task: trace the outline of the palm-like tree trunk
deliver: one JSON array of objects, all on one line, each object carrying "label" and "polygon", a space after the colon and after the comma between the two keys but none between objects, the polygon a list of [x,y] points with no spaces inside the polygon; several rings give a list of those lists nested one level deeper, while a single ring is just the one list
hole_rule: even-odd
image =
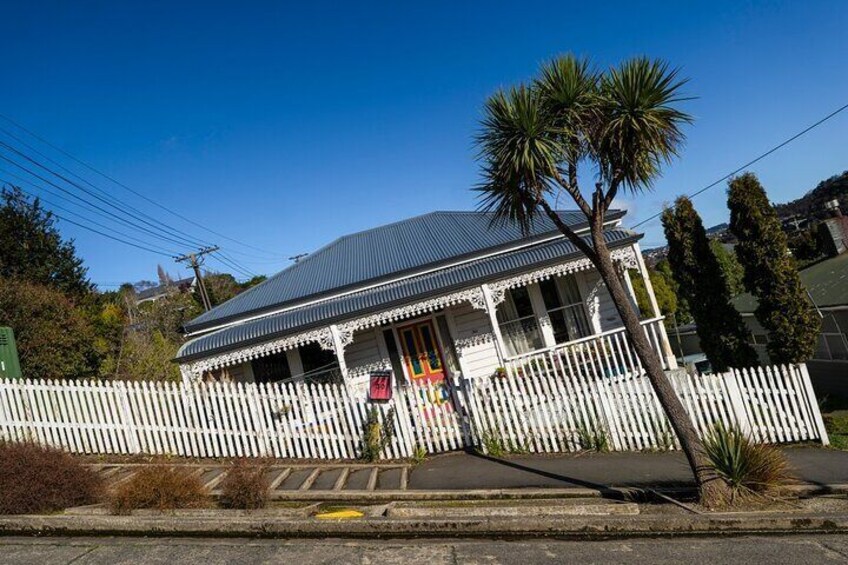
[{"label": "palm-like tree trunk", "polygon": [[598,270],[608,290],[634,349],[665,413],[679,440],[683,451],[693,471],[700,494],[701,503],[708,507],[724,506],[730,499],[730,489],[726,482],[716,473],[704,450],[703,444],[688,414],[665,374],[658,356],[649,342],[636,312],[620,279],[604,237],[603,214],[594,215],[590,220],[591,248],[561,221],[558,215],[545,200],[540,205],[563,234],[585,252]]},{"label": "palm-like tree trunk", "polygon": [[682,403],[664,372],[657,353],[651,346],[638,317],[619,278],[608,248],[604,240],[602,230],[599,234],[592,230],[592,238],[597,257],[596,265],[622,320],[633,347],[680,442],[682,448],[694,473],[702,504],[708,507],[720,506],[727,502],[730,493],[728,485],[716,473],[704,450],[703,444],[698,436],[693,424]]}]

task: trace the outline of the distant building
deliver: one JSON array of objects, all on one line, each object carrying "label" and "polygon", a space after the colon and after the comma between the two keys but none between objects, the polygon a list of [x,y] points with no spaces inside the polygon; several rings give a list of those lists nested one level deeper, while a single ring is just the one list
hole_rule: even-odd
[{"label": "distant building", "polygon": [[[800,271],[800,278],[822,317],[822,328],[817,349],[813,358],[807,363],[812,381],[819,394],[837,394],[841,396],[848,396],[848,252],[815,264]],[[767,332],[754,317],[757,301],[753,295],[746,293],[735,298],[732,303],[741,312],[746,324],[751,332],[752,342],[763,363],[769,362],[766,346],[768,342]]]},{"label": "distant building", "polygon": [[192,292],[196,286],[197,282],[196,277],[192,276],[187,278],[174,281],[170,281],[153,287],[147,288],[136,293],[136,300],[138,304],[157,300],[167,295],[176,291],[185,292]]}]

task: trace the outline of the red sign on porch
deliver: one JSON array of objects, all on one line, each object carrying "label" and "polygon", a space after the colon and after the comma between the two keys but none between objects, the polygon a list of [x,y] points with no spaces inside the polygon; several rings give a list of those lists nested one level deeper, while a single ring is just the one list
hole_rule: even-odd
[{"label": "red sign on porch", "polygon": [[391,399],[392,395],[391,371],[376,371],[370,373],[369,401],[387,401]]}]

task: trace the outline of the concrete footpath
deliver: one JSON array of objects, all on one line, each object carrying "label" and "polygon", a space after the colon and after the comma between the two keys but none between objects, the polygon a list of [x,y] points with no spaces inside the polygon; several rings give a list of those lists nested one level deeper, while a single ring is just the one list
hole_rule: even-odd
[{"label": "concrete footpath", "polygon": [[[622,453],[585,454],[549,456],[518,456],[502,459],[473,454],[451,454],[435,457],[414,468],[410,475],[408,489],[413,490],[519,489],[538,488],[572,488],[599,489],[624,487],[657,489],[693,485],[692,474],[683,454],[679,452],[637,453]],[[848,485],[848,451],[806,447],[788,447],[783,450],[797,479],[806,485]]]},{"label": "concrete footpath", "polygon": [[[687,488],[693,485],[691,472],[681,452],[646,453],[594,453],[516,456],[505,458],[494,458],[472,453],[459,452],[432,457],[418,465],[406,462],[332,462],[274,461],[265,471],[273,500],[304,501],[375,501],[386,502],[404,500],[474,498],[500,497],[597,496],[612,489],[631,489],[650,488],[656,490]],[[784,450],[795,474],[805,491],[836,485],[848,485],[848,452],[814,447],[791,447]],[[230,464],[213,460],[185,463],[175,460],[168,463],[188,467],[215,496]],[[114,486],[130,479],[145,464],[139,463],[102,462],[91,464],[104,478],[108,486]]]},{"label": "concrete footpath", "polygon": [[[417,466],[401,463],[373,465],[342,463],[317,464],[277,462],[269,472],[278,480],[270,508],[253,512],[209,509],[167,512],[139,511],[130,516],[112,516],[101,506],[71,509],[62,514],[38,516],[0,516],[0,536],[26,535],[79,536],[156,536],[284,538],[306,537],[319,538],[497,537],[510,538],[550,537],[576,539],[774,534],[848,533],[848,453],[813,447],[795,447],[784,450],[800,482],[795,491],[804,498],[745,512],[709,513],[656,495],[630,497],[640,490],[663,491],[674,496],[693,485],[689,469],[680,453],[622,453],[549,456],[524,456],[500,459],[465,453],[434,457]],[[219,483],[225,466],[219,461],[188,463],[207,485]],[[101,472],[123,482],[134,471],[125,464],[100,464]],[[350,520],[333,514],[340,509],[356,510]]]}]

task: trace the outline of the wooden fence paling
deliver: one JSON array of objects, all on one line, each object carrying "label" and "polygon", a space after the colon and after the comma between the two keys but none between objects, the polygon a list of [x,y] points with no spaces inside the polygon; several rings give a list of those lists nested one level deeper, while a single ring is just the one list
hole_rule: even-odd
[{"label": "wooden fence paling", "polygon": [[[0,439],[38,441],[79,453],[170,454],[185,456],[247,457],[266,456],[334,459],[359,457],[363,430],[371,405],[361,398],[353,398],[344,386],[317,384],[154,383],[120,382],[0,380]],[[460,448],[475,443],[479,449],[486,434],[499,435],[507,444],[537,452],[559,452],[577,449],[576,428],[602,426],[614,450],[641,449],[678,446],[652,388],[639,365],[623,356],[614,338],[606,340],[606,349],[619,355],[605,362],[599,349],[576,349],[524,359],[524,366],[508,366],[508,376],[463,381],[450,392],[454,402],[442,402],[440,385],[412,383],[397,390],[392,403],[376,406],[381,421],[385,421],[390,407],[394,407],[394,438],[386,447],[384,457],[410,457],[419,445],[432,453]],[[759,441],[777,443],[817,439],[827,446],[828,440],[805,365],[736,370],[710,376],[671,375],[670,380],[701,436],[709,433],[718,421],[737,428]]]}]

